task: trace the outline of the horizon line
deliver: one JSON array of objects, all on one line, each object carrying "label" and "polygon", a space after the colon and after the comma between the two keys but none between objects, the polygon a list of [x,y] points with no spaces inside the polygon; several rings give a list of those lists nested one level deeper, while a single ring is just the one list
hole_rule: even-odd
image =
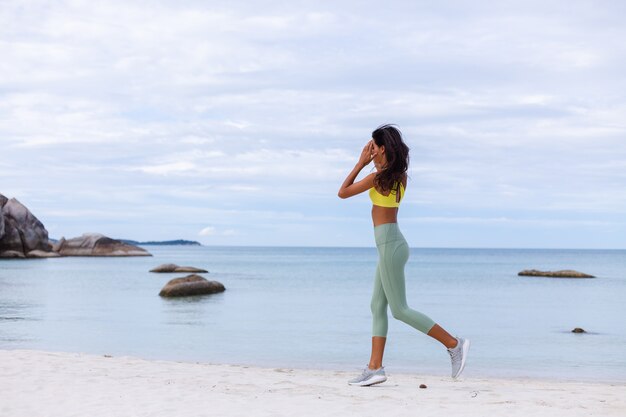
[{"label": "horizon line", "polygon": [[[452,246],[448,247],[440,246],[410,246],[411,249],[471,249],[494,250],[605,250],[624,251],[626,248],[591,248],[569,247],[477,247],[460,247]],[[201,245],[144,245],[147,246],[192,246],[234,248],[314,248],[337,249],[375,249],[375,246],[322,246],[286,245],[235,245],[217,244],[204,244],[197,242]]]}]

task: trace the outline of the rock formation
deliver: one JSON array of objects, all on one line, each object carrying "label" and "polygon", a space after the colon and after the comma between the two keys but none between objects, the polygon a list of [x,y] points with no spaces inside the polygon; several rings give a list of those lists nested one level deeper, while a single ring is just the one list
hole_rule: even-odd
[{"label": "rock formation", "polygon": [[541,271],[532,269],[534,270],[524,270],[518,273],[519,276],[537,276],[546,277],[569,278],[595,278],[595,276],[587,274],[572,270],[546,271]]},{"label": "rock formation", "polygon": [[14,198],[9,199],[0,193],[0,258],[42,258],[64,256],[151,256],[151,254],[142,248],[109,238],[100,234],[84,234],[80,237],[67,240],[63,238],[53,245],[49,242],[48,233],[44,226],[27,208]]},{"label": "rock formation", "polygon": [[63,256],[152,256],[149,252],[136,246],[124,243],[119,240],[113,239],[97,233],[85,233],[82,236],[70,239],[61,238],[58,242],[53,245],[53,250]]},{"label": "rock formation", "polygon": [[52,248],[48,240],[48,232],[40,221],[23,205],[15,198],[9,199],[0,193],[0,258],[48,257],[56,255],[51,252]]},{"label": "rock formation", "polygon": [[149,272],[162,273],[171,273],[173,272],[180,273],[184,272],[189,273],[208,273],[208,271],[206,270],[189,266],[179,266],[175,264],[162,264],[150,270]]},{"label": "rock formation", "polygon": [[159,294],[161,297],[175,297],[201,295],[221,292],[225,291],[224,285],[216,281],[209,281],[198,275],[192,274],[185,277],[170,280],[162,289]]}]

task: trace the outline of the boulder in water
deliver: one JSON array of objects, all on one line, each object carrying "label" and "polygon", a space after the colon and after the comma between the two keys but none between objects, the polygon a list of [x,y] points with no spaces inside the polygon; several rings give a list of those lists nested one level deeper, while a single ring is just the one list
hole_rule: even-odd
[{"label": "boulder in water", "polygon": [[546,277],[569,278],[595,278],[595,276],[572,270],[546,271],[541,271],[532,269],[534,270],[524,270],[518,273],[519,276],[533,276]]},{"label": "boulder in water", "polygon": [[0,253],[0,258],[12,258],[21,259],[25,258],[25,256],[22,252],[18,251],[11,250],[7,250]]},{"label": "boulder in water", "polygon": [[224,285],[216,281],[209,281],[198,275],[192,274],[185,277],[170,280],[162,289],[159,294],[162,297],[178,297],[211,294],[225,291]]},{"label": "boulder in water", "polygon": [[39,250],[35,250],[28,252],[27,257],[30,258],[45,258],[60,257],[61,255],[56,252],[50,251],[52,252],[47,252]]},{"label": "boulder in water", "polygon": [[29,257],[29,253],[33,252],[38,255],[34,257],[42,257],[38,254],[51,252],[52,248],[48,240],[48,232],[40,221],[22,204],[15,198],[9,199],[0,193],[0,258],[8,257],[11,258],[22,258]]},{"label": "boulder in water", "polygon": [[113,239],[97,233],[85,233],[82,236],[70,239],[61,238],[53,247],[60,255],[65,256],[152,256],[149,252],[139,247],[122,242],[119,240]]},{"label": "boulder in water", "polygon": [[156,267],[150,270],[150,272],[159,273],[173,273],[171,272],[180,273],[208,273],[208,271],[206,270],[189,266],[179,266],[175,264],[163,264]]}]

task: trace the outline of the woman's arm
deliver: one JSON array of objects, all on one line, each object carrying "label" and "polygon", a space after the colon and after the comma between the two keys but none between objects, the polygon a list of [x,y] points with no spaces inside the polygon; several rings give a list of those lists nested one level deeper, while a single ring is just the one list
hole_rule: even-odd
[{"label": "woman's arm", "polygon": [[356,165],[344,181],[339,190],[338,196],[343,199],[348,198],[361,193],[369,189],[374,186],[374,178],[376,173],[370,174],[361,180],[355,183],[354,182],[361,170],[370,163],[373,157],[372,154],[372,143],[371,141],[366,144]]}]

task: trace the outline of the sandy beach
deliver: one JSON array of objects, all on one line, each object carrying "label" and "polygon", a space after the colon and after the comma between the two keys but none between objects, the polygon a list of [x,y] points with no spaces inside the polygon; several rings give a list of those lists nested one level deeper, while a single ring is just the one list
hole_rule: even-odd
[{"label": "sandy beach", "polygon": [[[328,416],[358,415],[363,416],[453,415],[472,416],[500,415],[513,416],[626,416],[626,384],[553,381],[522,379],[493,379],[461,378],[457,381],[438,376],[399,374],[390,374],[386,383],[373,387],[351,387],[346,382],[354,373],[322,370],[252,367],[248,366],[147,360],[130,357],[112,357],[87,354],[47,352],[23,350],[1,350],[0,355],[0,413],[3,417],[74,416]],[[427,384],[427,389],[420,389],[419,384]]]}]

